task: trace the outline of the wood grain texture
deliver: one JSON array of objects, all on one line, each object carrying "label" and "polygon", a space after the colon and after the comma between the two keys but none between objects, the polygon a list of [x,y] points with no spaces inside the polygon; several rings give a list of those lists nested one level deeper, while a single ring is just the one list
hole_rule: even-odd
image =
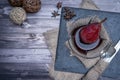
[{"label": "wood grain texture", "polygon": [[37,48],[38,49],[43,48],[47,48],[47,45],[45,43],[44,38],[42,34],[38,34],[37,32],[37,34],[33,33],[28,33],[30,34],[0,34],[0,48],[22,48],[20,49],[29,48]]},{"label": "wood grain texture", "polygon": [[[52,19],[46,19],[48,20],[40,18],[39,19],[33,18],[32,19],[28,19],[26,23],[26,25],[24,25],[24,24],[20,26],[21,25],[16,25],[13,23],[11,23],[13,22],[7,19],[4,19],[0,20],[0,24],[1,22],[0,27],[0,33],[12,33],[10,34],[15,33],[20,33],[18,34],[23,33],[42,33],[47,31],[48,30],[55,28],[59,26],[59,21]],[[29,25],[29,26],[27,29],[26,26]]]},{"label": "wood grain texture", "polygon": [[49,53],[48,49],[15,49],[17,50],[13,49],[11,50],[9,49],[0,49],[0,62],[3,63],[37,63],[42,65],[43,63],[45,65],[50,63],[51,57],[50,53]]},{"label": "wood grain texture", "polygon": [[[51,13],[52,12],[55,10],[56,10],[56,4],[59,0],[41,0],[42,4],[42,8],[41,9],[38,13],[33,13],[35,14],[28,13],[26,22],[31,26],[25,29],[26,25],[19,26],[12,23],[13,22],[9,19],[8,14],[11,9],[10,5],[9,5],[7,0],[1,0],[0,3],[0,49],[0,80],[53,80],[49,77],[48,72],[48,64],[50,63],[51,57],[50,52],[49,52],[45,43],[44,37],[43,37],[42,33],[57,27],[59,27],[59,24],[60,16],[59,16],[55,18],[51,17],[52,16]],[[117,6],[115,0],[92,0],[103,10],[111,11],[120,12],[120,10],[116,10],[115,6],[116,7]],[[81,0],[60,0],[61,1],[63,2],[63,6],[78,7],[79,7]],[[26,49],[20,49],[22,48],[28,48]],[[39,48],[37,49],[31,49],[33,48]],[[105,80],[109,80],[107,77]],[[37,37],[34,36],[37,35]],[[14,49],[17,48],[19,49]],[[31,35],[32,33],[32,37]]]},{"label": "wood grain texture", "polygon": [[[46,47],[45,42],[43,38],[44,38],[42,34],[42,33],[48,31],[46,30],[50,30],[59,26],[59,18],[53,18],[51,17],[52,15],[50,10],[54,8],[53,7],[55,8],[56,7],[52,5],[48,6],[48,9],[46,6],[48,5],[45,5],[45,7],[43,5],[43,11],[42,8],[38,13],[30,14],[29,12],[26,22],[22,25],[17,25],[12,22],[9,18],[8,14],[4,14],[5,11],[5,13],[9,13],[9,12],[11,8],[12,7],[3,7],[2,10],[3,8],[2,17],[0,19],[0,38],[1,36],[0,41],[0,48],[11,48],[13,49],[18,48],[22,49],[29,48],[47,48],[47,45]],[[27,34],[30,37],[26,37]],[[2,5],[5,6],[5,5],[6,4]],[[47,9],[45,10],[44,10],[45,8]],[[46,16],[48,17],[43,17]]]}]

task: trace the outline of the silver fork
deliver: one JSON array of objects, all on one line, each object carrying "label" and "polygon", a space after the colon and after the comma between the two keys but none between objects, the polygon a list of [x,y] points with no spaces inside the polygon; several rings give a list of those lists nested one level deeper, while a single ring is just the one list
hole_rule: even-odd
[{"label": "silver fork", "polygon": [[109,53],[106,53],[112,45],[112,42],[111,41],[109,42],[108,43],[100,53],[101,54],[101,58],[105,58],[108,54]]}]

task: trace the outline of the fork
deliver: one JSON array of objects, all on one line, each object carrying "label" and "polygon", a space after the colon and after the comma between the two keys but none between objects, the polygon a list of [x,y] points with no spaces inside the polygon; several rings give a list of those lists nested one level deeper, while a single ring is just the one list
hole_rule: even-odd
[{"label": "fork", "polygon": [[108,54],[109,53],[106,53],[112,45],[112,41],[108,42],[108,43],[103,49],[100,53],[101,54],[101,58],[105,58]]},{"label": "fork", "polygon": [[120,46],[120,40],[113,48],[113,46],[111,42],[107,44],[105,48],[100,52],[103,53],[102,56],[103,57],[99,60],[98,61],[86,74],[82,77],[82,80],[97,80],[100,76],[102,73],[106,68],[109,64],[110,62],[114,57],[117,53],[119,51],[120,47],[119,44]]}]

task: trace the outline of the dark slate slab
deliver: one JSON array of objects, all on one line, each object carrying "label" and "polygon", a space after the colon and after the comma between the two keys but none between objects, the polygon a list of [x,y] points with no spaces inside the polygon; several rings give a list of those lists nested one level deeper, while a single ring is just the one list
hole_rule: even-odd
[{"label": "dark slate slab", "polygon": [[[63,17],[64,16],[62,12],[61,19],[60,28],[58,41],[57,52],[56,50],[57,54],[56,57],[55,70],[62,71],[70,72],[81,73],[85,73],[90,69],[86,69],[80,61],[75,57],[70,57],[69,54],[70,56],[69,50],[65,47],[64,42],[65,44],[65,41],[69,39],[66,28],[66,22]],[[103,18],[107,17],[108,19],[104,24],[107,31],[114,44],[116,44],[120,38],[120,15],[119,13],[107,12],[102,11],[90,10],[84,9],[72,8],[70,9],[75,11],[73,12],[75,12],[77,16],[73,18],[73,20],[75,19],[82,18],[88,16],[96,15],[100,17],[99,18],[103,19]],[[118,78],[120,75],[120,50],[114,59],[113,59],[108,68],[104,71],[103,76],[114,78]],[[63,8],[62,11],[63,13]]]}]

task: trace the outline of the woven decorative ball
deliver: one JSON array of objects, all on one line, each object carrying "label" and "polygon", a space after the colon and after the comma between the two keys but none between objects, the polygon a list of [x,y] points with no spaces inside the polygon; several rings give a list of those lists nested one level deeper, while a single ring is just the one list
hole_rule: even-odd
[{"label": "woven decorative ball", "polygon": [[40,10],[41,6],[41,1],[39,0],[23,0],[23,7],[26,11],[27,12],[33,12],[31,13],[35,12],[38,12]]},{"label": "woven decorative ball", "polygon": [[20,7],[16,7],[12,9],[10,13],[10,18],[14,23],[19,24],[19,25],[23,23],[26,18],[26,13],[24,9]]},{"label": "woven decorative ball", "polygon": [[21,7],[22,5],[23,0],[8,0],[8,2],[9,2],[11,6],[16,7]]}]

